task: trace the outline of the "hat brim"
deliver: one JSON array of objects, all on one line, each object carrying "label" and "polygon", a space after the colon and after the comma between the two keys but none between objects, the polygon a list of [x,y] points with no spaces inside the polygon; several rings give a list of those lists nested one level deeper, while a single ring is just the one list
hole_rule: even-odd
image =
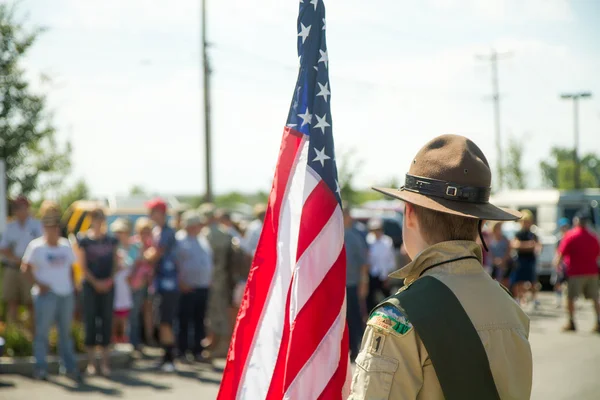
[{"label": "hat brim", "polygon": [[444,213],[470,218],[495,221],[513,221],[521,219],[521,213],[515,210],[500,208],[489,203],[485,204],[476,204],[449,200],[442,198],[428,197],[419,193],[408,191],[403,189],[385,188],[378,188],[374,187],[373,190],[381,193],[425,208]]}]

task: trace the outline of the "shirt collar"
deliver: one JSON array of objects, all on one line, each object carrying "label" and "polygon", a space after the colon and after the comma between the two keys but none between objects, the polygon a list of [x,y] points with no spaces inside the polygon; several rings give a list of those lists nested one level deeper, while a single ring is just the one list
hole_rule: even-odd
[{"label": "shirt collar", "polygon": [[474,257],[478,259],[481,264],[482,260],[482,251],[480,246],[476,243],[472,241],[446,241],[431,246],[424,250],[416,256],[414,260],[399,270],[389,275],[392,278],[401,279],[405,279],[405,284],[410,284],[420,276],[423,271],[432,266],[439,263],[465,257]]}]

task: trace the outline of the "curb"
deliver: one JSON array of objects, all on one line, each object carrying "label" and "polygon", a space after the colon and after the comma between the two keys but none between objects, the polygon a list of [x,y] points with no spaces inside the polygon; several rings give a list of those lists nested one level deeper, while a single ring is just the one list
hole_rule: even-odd
[{"label": "curb", "polygon": [[[7,357],[0,357],[0,374],[10,374],[32,376],[36,360],[32,357],[17,357],[13,358]],[[110,356],[110,365],[112,369],[119,369],[129,367],[133,361],[132,354],[133,349],[131,345],[125,344],[118,344],[113,347]],[[59,371],[59,356],[48,356],[48,372],[51,374],[57,374]],[[88,360],[87,354],[77,354],[77,366],[80,371],[84,369]]]}]

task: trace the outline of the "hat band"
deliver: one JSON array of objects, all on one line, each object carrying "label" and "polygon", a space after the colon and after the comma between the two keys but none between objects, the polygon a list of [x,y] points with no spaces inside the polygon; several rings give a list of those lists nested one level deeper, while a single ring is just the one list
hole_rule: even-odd
[{"label": "hat band", "polygon": [[487,187],[478,187],[461,185],[456,183],[427,178],[419,177],[408,174],[406,174],[405,184],[401,189],[429,196],[443,198],[448,200],[479,204],[487,204],[490,198],[491,188]]}]

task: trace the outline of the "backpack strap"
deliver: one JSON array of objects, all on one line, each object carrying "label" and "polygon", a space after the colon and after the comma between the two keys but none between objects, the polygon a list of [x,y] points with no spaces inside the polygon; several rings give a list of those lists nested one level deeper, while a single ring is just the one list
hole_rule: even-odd
[{"label": "backpack strap", "polygon": [[426,348],[435,370],[446,400],[484,399],[489,400],[500,400],[485,349],[475,328],[460,302],[451,290],[439,280],[429,275],[418,279],[404,290],[385,300],[381,305],[388,304],[397,308],[407,316]]}]

